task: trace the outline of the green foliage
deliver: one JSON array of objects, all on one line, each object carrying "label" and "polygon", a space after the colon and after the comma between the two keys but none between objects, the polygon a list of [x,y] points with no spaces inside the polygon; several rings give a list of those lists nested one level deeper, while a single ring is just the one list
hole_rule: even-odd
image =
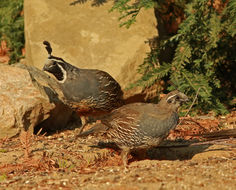
[{"label": "green foliage", "polygon": [[149,8],[154,7],[154,1],[150,0],[135,0],[137,1],[129,0],[116,0],[118,1],[114,1],[114,4],[110,11],[118,10],[121,15],[119,18],[120,21],[122,21],[120,25],[121,26],[126,26],[128,29],[135,21],[136,23],[136,18],[138,14],[142,8],[148,9]]},{"label": "green foliage", "polygon": [[[210,0],[193,0],[186,5],[185,12],[185,19],[180,25],[176,35],[175,35],[161,43],[158,47],[153,49],[139,68],[138,72],[142,74],[141,79],[131,86],[138,86],[149,87],[162,79],[167,77],[174,85],[169,87],[168,90],[172,90],[177,87],[181,91],[186,93],[189,97],[194,98],[199,88],[198,101],[194,107],[194,108],[200,112],[207,112],[212,110],[217,114],[222,114],[227,113],[226,105],[229,98],[234,96],[236,83],[234,74],[236,55],[235,42],[236,44],[235,35],[236,31],[235,27],[236,17],[236,1],[232,0],[228,2],[226,7],[222,7],[223,11],[215,8],[213,4],[209,4]],[[171,45],[176,45],[175,53],[172,62],[167,63],[160,61],[160,51]]]},{"label": "green foliage", "polygon": [[0,149],[0,153],[6,153],[7,151],[8,150],[2,149]]},{"label": "green foliage", "polygon": [[73,6],[77,4],[82,4],[87,2],[88,1],[92,1],[91,5],[94,6],[100,6],[104,4],[105,3],[107,3],[107,0],[75,0],[69,4]]},{"label": "green foliage", "polygon": [[0,174],[0,182],[6,180],[7,178],[6,174]]},{"label": "green foliage", "polygon": [[172,67],[170,63],[163,63],[160,68],[160,65],[158,59],[158,58],[160,54],[160,48],[152,48],[150,53],[148,53],[148,55],[144,60],[143,64],[140,65],[137,71],[143,76],[136,82],[137,83],[131,84],[129,88],[132,88],[136,86],[140,86],[144,88],[148,88],[152,86],[153,84],[157,83],[160,79],[165,77],[168,76],[169,73]]},{"label": "green foliage", "polygon": [[[147,56],[143,63],[139,66],[138,71],[142,77],[135,83],[130,85],[130,87],[141,86],[145,89],[157,84],[161,81],[171,81],[172,86],[164,85],[165,90],[172,90],[176,88],[186,93],[190,98],[194,98],[198,92],[198,100],[193,109],[199,112],[208,112],[212,110],[217,114],[222,114],[226,113],[229,102],[235,95],[235,91],[236,77],[234,76],[236,55],[235,43],[236,23],[236,1],[232,0],[174,0],[114,0],[114,4],[110,11],[118,11],[121,15],[119,19],[121,22],[120,26],[125,26],[128,28],[134,23],[141,9],[155,8],[157,14],[160,18],[158,19],[159,25],[163,23],[169,27],[165,35],[165,42],[161,37],[157,42],[157,46],[151,48],[151,52]],[[177,21],[174,17],[182,19],[186,19],[179,25],[178,31],[170,31],[173,23]],[[170,47],[175,50],[173,58],[163,59],[163,55]],[[91,0],[93,6],[99,6],[107,2],[106,0]],[[83,3],[88,0],[78,0],[73,3]],[[172,33],[172,37],[167,35]]]},{"label": "green foliage", "polygon": [[10,64],[19,61],[19,60],[22,56],[22,52],[21,51],[24,46],[24,24],[23,17],[21,13],[23,9],[23,0],[1,0],[0,7],[0,40],[5,40],[7,43],[9,49],[10,47]]},{"label": "green foliage", "polygon": [[67,160],[63,159],[58,159],[57,162],[59,168],[61,169],[65,169],[70,170],[74,168],[76,166],[74,164]]},{"label": "green foliage", "polygon": [[[136,18],[142,8],[148,9],[149,8],[154,7],[155,1],[156,0],[114,0],[114,2],[113,7],[109,10],[110,12],[114,11],[114,10],[119,12],[121,16],[120,15],[119,19],[121,22],[120,26],[125,26],[128,28],[134,23],[136,22]],[[82,4],[87,2],[88,1],[92,1],[92,6],[100,6],[108,2],[106,1],[108,0],[76,0],[69,4],[71,5]],[[160,0],[163,1],[165,0]]]}]

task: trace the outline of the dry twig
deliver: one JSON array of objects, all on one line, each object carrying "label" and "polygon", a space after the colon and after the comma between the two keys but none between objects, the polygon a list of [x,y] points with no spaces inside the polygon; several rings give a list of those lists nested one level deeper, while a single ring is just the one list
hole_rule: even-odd
[{"label": "dry twig", "polygon": [[20,141],[22,146],[24,150],[24,157],[27,161],[28,157],[29,159],[31,155],[31,151],[30,148],[32,144],[32,140],[33,136],[29,131],[22,131],[19,138],[20,138]]},{"label": "dry twig", "polygon": [[[192,107],[197,99],[199,92],[201,88],[199,87],[195,96],[192,103],[189,108],[187,112],[184,117],[186,117],[189,113]],[[179,126],[182,122],[184,120],[181,120],[177,126]]]},{"label": "dry twig", "polygon": [[6,137],[0,140],[0,147],[2,147],[4,143],[6,143],[9,139],[9,137]]}]

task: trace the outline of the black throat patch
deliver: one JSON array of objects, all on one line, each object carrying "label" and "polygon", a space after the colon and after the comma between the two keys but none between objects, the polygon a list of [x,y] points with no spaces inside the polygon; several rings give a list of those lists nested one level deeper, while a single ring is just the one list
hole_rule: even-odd
[{"label": "black throat patch", "polygon": [[64,68],[60,68],[63,66],[60,66],[58,63],[55,65],[51,68],[50,68],[49,72],[53,74],[57,79],[59,82],[64,80],[65,76],[64,77],[65,74],[62,69]]}]

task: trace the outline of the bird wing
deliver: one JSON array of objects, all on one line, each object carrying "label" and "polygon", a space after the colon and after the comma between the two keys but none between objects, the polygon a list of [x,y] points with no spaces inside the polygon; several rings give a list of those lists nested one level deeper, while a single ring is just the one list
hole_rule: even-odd
[{"label": "bird wing", "polygon": [[[154,104],[138,103],[131,104],[125,105],[113,111],[105,116],[101,121],[100,127],[96,129],[96,133],[99,132],[106,133],[112,137],[116,137],[118,135],[120,139],[125,138],[123,139],[133,136],[133,138],[129,138],[137,141],[140,140],[146,136],[149,137],[153,137],[157,138],[159,137],[163,137],[167,135],[171,129],[175,127],[178,121],[178,117],[177,113],[169,111],[165,109],[161,109],[156,105]],[[90,134],[95,132],[95,126],[94,129],[88,132]]]},{"label": "bird wing", "polygon": [[121,128],[125,130],[126,129],[127,129],[135,127],[138,123],[139,122],[138,118],[140,114],[141,113],[137,110],[136,110],[129,106],[123,106],[113,111],[109,114],[108,115],[102,122],[110,127],[110,129],[116,128],[115,129]]},{"label": "bird wing", "polygon": [[87,136],[91,134],[101,133],[105,133],[108,128],[109,127],[101,123],[96,123],[93,127],[88,130],[83,132],[76,136],[78,137],[82,137]]},{"label": "bird wing", "polygon": [[143,112],[140,123],[140,131],[143,131],[147,136],[156,137],[164,137],[168,134],[170,130],[175,128],[178,122],[178,114],[172,110],[171,110],[167,108],[161,108],[157,106],[155,109],[149,109],[149,113],[147,110],[144,114]]},{"label": "bird wing", "polygon": [[169,132],[169,131],[175,127],[178,121],[178,114],[166,108],[161,108],[157,106],[159,105],[154,104],[138,103],[133,104],[129,104],[122,107],[118,109],[113,111],[103,123],[109,126],[109,130],[122,130],[127,132],[131,130],[135,133],[135,132],[140,133],[147,136],[155,137],[159,137],[166,136]]},{"label": "bird wing", "polygon": [[87,72],[86,70],[82,70],[82,69],[78,71],[77,72],[73,71],[73,74],[68,73],[68,78],[64,86],[63,85],[64,89],[65,95],[68,100],[78,102],[85,99],[89,99],[95,97],[99,93],[99,89],[98,88],[99,84],[97,79],[93,72]]}]

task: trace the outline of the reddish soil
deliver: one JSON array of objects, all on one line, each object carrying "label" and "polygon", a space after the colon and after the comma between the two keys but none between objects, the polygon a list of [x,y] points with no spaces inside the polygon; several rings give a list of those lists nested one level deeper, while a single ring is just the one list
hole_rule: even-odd
[{"label": "reddish soil", "polygon": [[177,127],[175,131],[171,132],[167,140],[159,147],[153,148],[147,152],[147,158],[144,160],[139,160],[134,156],[130,156],[129,166],[125,169],[121,164],[121,160],[118,152],[108,148],[103,148],[95,146],[99,140],[95,137],[76,139],[74,138],[79,129],[65,131],[43,136],[36,135],[32,136],[27,133],[23,133],[18,137],[0,140],[0,189],[69,189],[98,189],[121,190],[156,189],[205,189],[209,190],[224,189],[230,190],[236,189],[236,142],[235,138],[226,137],[223,141],[221,138],[211,139],[211,143],[202,143],[205,139],[201,136],[193,136],[196,134],[222,130],[227,129],[236,129],[235,111],[229,115],[225,117],[216,118],[207,116],[195,118],[187,118]]}]

